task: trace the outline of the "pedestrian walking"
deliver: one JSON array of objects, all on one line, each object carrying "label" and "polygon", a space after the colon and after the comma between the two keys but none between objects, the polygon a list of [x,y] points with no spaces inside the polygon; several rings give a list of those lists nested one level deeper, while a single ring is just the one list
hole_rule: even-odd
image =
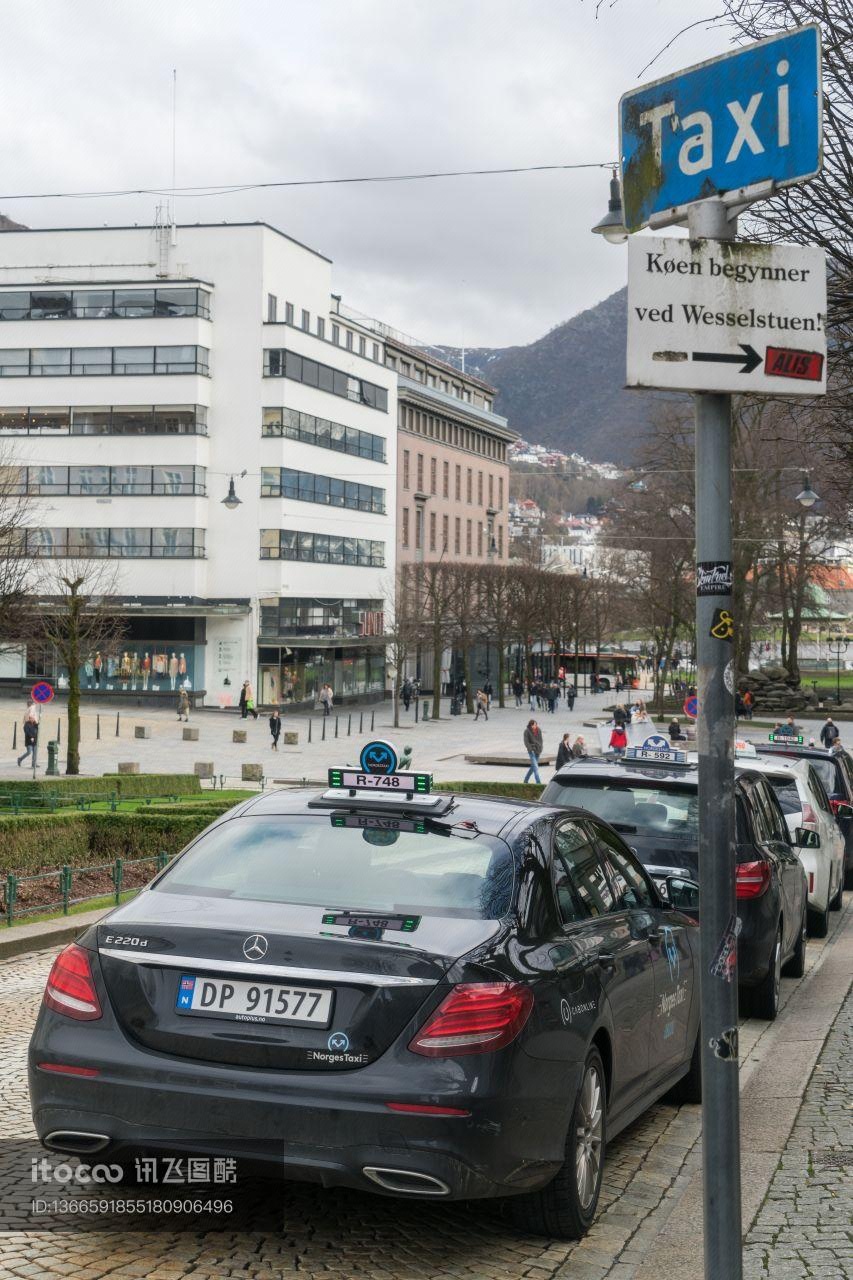
[{"label": "pedestrian walking", "polygon": [[248,680],[244,682],[243,691],[245,703],[243,714],[244,720],[250,713],[255,721],[258,719],[258,712],[255,705],[255,697],[251,683]]},{"label": "pedestrian walking", "polygon": [[522,706],[524,690],[524,685],[519,675],[517,675],[513,678],[512,685],[512,691],[515,698],[515,702],[517,709]]},{"label": "pedestrian walking", "polygon": [[840,736],[838,728],[830,716],[828,716],[820,732],[820,740],[825,749],[830,749],[834,743]]},{"label": "pedestrian walking", "polygon": [[179,693],[177,704],[177,717],[178,721],[184,720],[188,723],[190,707],[190,702],[188,694],[185,689],[181,689]]},{"label": "pedestrian walking", "polygon": [[623,724],[615,724],[610,736],[609,748],[617,758],[622,756],[627,748],[628,742],[626,730]]},{"label": "pedestrian walking", "polygon": [[575,759],[586,759],[588,754],[586,749],[584,737],[578,734],[572,746],[572,754]]},{"label": "pedestrian walking", "polygon": [[246,691],[249,686],[249,680],[244,680],[239,696],[238,705],[240,710],[241,718],[246,719],[248,714],[247,697]]},{"label": "pedestrian walking", "polygon": [[278,752],[278,747],[279,739],[281,732],[281,719],[279,707],[276,704],[272,709],[269,719],[269,725],[272,738],[272,750]]},{"label": "pedestrian walking", "polygon": [[25,759],[30,755],[33,769],[36,768],[37,747],[39,730],[38,713],[32,706],[28,711],[23,724],[24,741],[25,749],[22,755],[17,758],[19,768]]},{"label": "pedestrian walking", "polygon": [[754,700],[753,693],[748,689],[743,693],[744,714],[747,719],[751,720],[753,716],[753,708]]},{"label": "pedestrian walking", "polygon": [[319,700],[323,708],[323,713],[326,717],[330,716],[334,702],[334,697],[331,685],[325,683],[322,687],[319,696]]},{"label": "pedestrian walking", "polygon": [[488,714],[489,702],[488,697],[484,689],[476,689],[475,701],[476,707],[475,720],[479,719],[482,712],[486,721],[488,721]]},{"label": "pedestrian walking", "polygon": [[535,682],[529,680],[527,686],[528,692],[529,708],[532,712],[535,708]]},{"label": "pedestrian walking", "polygon": [[413,688],[411,680],[406,676],[401,689],[401,694],[405,710],[407,713],[409,711],[413,692]]},{"label": "pedestrian walking", "polygon": [[555,772],[559,772],[573,757],[570,734],[565,732],[558,747],[557,755],[556,759]]},{"label": "pedestrian walking", "polygon": [[523,781],[527,783],[532,775],[536,783],[541,785],[541,779],[538,766],[539,758],[542,754],[543,740],[541,731],[535,719],[531,719],[528,723],[523,736],[524,747],[528,754],[530,764]]},{"label": "pedestrian walking", "polygon": [[573,682],[567,685],[566,692],[566,700],[569,711],[572,713],[576,696],[576,687]]},{"label": "pedestrian walking", "polygon": [[492,683],[488,678],[483,687],[483,691],[486,696],[488,709],[491,709],[491,705],[494,692]]}]

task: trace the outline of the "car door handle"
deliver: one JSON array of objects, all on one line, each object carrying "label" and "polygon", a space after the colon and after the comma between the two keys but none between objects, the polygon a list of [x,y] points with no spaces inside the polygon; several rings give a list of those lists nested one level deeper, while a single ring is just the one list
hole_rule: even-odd
[{"label": "car door handle", "polygon": [[603,968],[612,969],[616,967],[616,960],[614,954],[607,952],[599,952],[596,957],[598,962]]}]

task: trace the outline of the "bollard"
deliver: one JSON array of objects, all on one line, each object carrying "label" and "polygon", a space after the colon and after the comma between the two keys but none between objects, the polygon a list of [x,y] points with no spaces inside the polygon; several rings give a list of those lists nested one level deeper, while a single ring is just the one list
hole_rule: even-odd
[{"label": "bollard", "polygon": [[113,871],[113,875],[115,898],[116,905],[120,904],[123,878],[123,861],[120,857],[115,860]]},{"label": "bollard", "polygon": [[100,740],[101,735],[100,730],[100,716],[101,715],[97,714],[96,719],[96,739]]},{"label": "bollard", "polygon": [[414,720],[417,725],[419,718],[419,699],[415,698],[415,713]]},{"label": "bollard", "polygon": [[58,744],[61,743],[61,720],[58,719],[57,732],[56,740]]},{"label": "bollard", "polygon": [[335,718],[335,733],[334,735],[336,739],[338,738],[339,728],[339,719],[337,715]]},{"label": "bollard", "polygon": [[350,712],[348,716],[348,721],[347,736],[351,736],[352,722],[352,716]]},{"label": "bollard", "polygon": [[374,726],[375,712],[374,710],[371,714],[371,734],[374,730]]},{"label": "bollard", "polygon": [[430,716],[430,706],[429,701],[425,699],[423,706],[422,719],[425,721],[429,720]]},{"label": "bollard", "polygon": [[308,743],[310,744],[312,741],[312,722],[309,717],[308,726]]},{"label": "bollard", "polygon": [[219,780],[220,790],[224,790],[224,785],[225,775],[220,773]]},{"label": "bollard", "polygon": [[325,741],[326,737],[326,718],[324,717],[322,721],[322,734],[321,741]]},{"label": "bollard", "polygon": [[60,870],[59,883],[60,893],[64,915],[68,915],[69,903],[71,893],[72,873],[71,868],[68,864],[64,864]]},{"label": "bollard", "polygon": [[360,714],[359,727],[359,734],[363,734],[363,710]]},{"label": "bollard", "polygon": [[116,723],[115,736],[120,736],[120,712],[117,712],[116,719]]},{"label": "bollard", "polygon": [[13,724],[13,731],[12,750],[15,751],[17,746],[17,720]]},{"label": "bollard", "polygon": [[49,741],[47,745],[47,763],[46,776],[59,776],[58,761],[59,743],[56,741]]}]

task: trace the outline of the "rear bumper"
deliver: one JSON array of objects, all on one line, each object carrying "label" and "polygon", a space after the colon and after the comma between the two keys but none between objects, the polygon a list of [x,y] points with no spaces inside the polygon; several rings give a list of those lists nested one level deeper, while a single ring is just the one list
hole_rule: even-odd
[{"label": "rear bumper", "polygon": [[[478,1071],[460,1061],[421,1059],[406,1052],[407,1062],[391,1051],[370,1066],[353,1071],[320,1073],[248,1070],[171,1059],[139,1049],[108,1028],[82,1027],[43,1009],[30,1049],[29,1081],[35,1127],[42,1142],[58,1131],[99,1134],[109,1139],[98,1160],[179,1149],[187,1154],[257,1157],[258,1145],[263,1142],[270,1170],[289,1179],[395,1194],[364,1173],[370,1166],[407,1171],[439,1180],[445,1199],[483,1198],[524,1192],[547,1184],[561,1166],[571,1106],[582,1068],[532,1060],[518,1046],[509,1051],[501,1070]],[[390,1100],[466,1109],[471,1115],[451,1117],[395,1113],[384,1104]],[[96,1066],[101,1075],[84,1079],[41,1070],[36,1063],[47,1061]],[[424,1184],[423,1196],[436,1197],[436,1190]]]}]

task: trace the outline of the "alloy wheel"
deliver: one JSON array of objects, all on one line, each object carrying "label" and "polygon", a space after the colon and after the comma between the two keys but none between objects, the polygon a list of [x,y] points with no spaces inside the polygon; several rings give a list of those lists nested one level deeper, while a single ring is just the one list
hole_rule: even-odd
[{"label": "alloy wheel", "polygon": [[592,1062],[586,1070],[578,1102],[576,1137],[576,1171],[578,1198],[583,1209],[587,1209],[594,1199],[597,1189],[601,1162],[603,1126],[603,1092],[602,1083],[596,1065]]}]

